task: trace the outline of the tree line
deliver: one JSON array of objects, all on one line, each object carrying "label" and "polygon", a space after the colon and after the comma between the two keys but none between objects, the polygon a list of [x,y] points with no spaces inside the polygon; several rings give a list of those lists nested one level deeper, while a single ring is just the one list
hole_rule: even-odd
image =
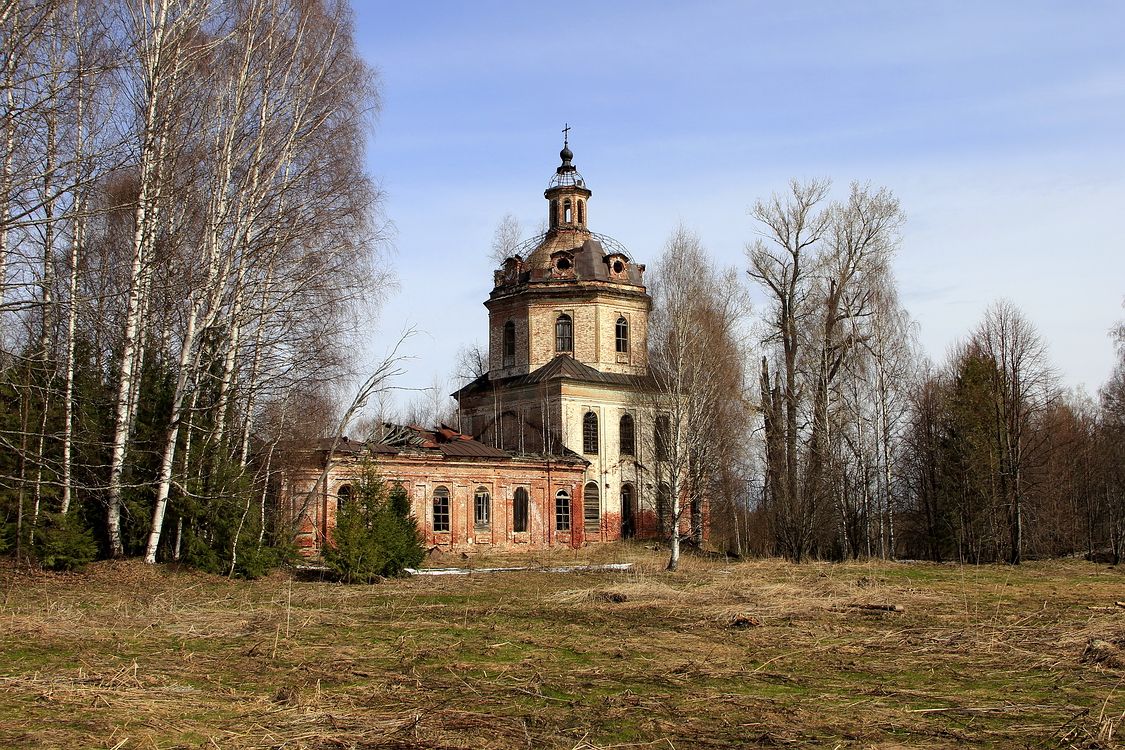
[{"label": "tree line", "polygon": [[[351,335],[390,280],[377,258],[379,193],[363,165],[365,133],[379,105],[374,76],[356,52],[349,7],[339,0],[0,0],[0,138],[0,550],[63,567],[94,556],[184,560],[210,570],[251,572],[281,558],[291,535],[271,524],[268,480],[288,442],[319,435],[335,411],[335,390],[351,370]],[[891,192],[857,184],[835,199],[827,182],[799,182],[751,207],[756,233],[743,268],[715,269],[698,237],[683,229],[671,235],[654,277],[649,359],[673,428],[666,447],[673,513],[687,515],[697,541],[709,521],[716,539],[740,554],[780,554],[795,560],[874,556],[1019,563],[1026,555],[1123,555],[1125,535],[1125,327],[1112,332],[1119,363],[1096,399],[1062,389],[1034,325],[1011,303],[998,300],[941,364],[924,358],[890,270],[905,216]],[[461,357],[470,371],[481,368],[479,351]],[[519,232],[506,220],[496,243]]]},{"label": "tree line", "polygon": [[331,0],[0,0],[3,161],[0,176],[0,548],[67,564],[68,555],[181,559],[222,572],[263,564],[289,541],[285,530],[271,535],[265,476],[282,437],[300,435],[299,416],[322,407],[351,364],[349,341],[364,306],[376,298],[388,277],[373,261],[381,238],[377,191],[363,164],[365,136],[378,105],[373,71],[357,55],[348,3]]},{"label": "tree line", "polygon": [[[670,236],[654,274],[650,359],[664,405],[675,417],[672,475],[684,478],[674,515],[708,502],[715,540],[737,554],[781,555],[794,560],[869,557],[1019,563],[1027,556],[1087,555],[1121,561],[1125,540],[1125,323],[1110,333],[1119,361],[1097,399],[1062,388],[1036,327],[1010,301],[996,300],[940,365],[929,361],[918,348],[915,326],[898,298],[890,262],[901,244],[902,208],[888,189],[853,184],[845,198],[833,200],[828,181],[792,182],[787,190],[752,205],[757,237],[747,245],[745,269],[714,269],[697,236],[680,228]],[[751,314],[748,301],[756,294],[760,308]]]}]

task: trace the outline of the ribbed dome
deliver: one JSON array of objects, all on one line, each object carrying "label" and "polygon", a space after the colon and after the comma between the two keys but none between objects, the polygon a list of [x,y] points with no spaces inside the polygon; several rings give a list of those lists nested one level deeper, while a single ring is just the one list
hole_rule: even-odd
[{"label": "ribbed dome", "polygon": [[586,188],[583,177],[576,169],[572,167],[567,171],[563,171],[561,166],[552,177],[549,182],[548,189],[559,187],[573,187]]}]

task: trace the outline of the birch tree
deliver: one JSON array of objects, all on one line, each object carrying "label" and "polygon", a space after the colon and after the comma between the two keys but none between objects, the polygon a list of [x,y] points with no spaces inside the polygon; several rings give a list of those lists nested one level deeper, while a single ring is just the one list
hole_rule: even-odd
[{"label": "birch tree", "polygon": [[143,317],[150,290],[154,248],[170,195],[168,187],[175,164],[175,116],[183,98],[198,94],[184,86],[187,71],[203,49],[198,45],[208,4],[203,0],[188,0],[174,3],[169,0],[148,0],[130,8],[129,28],[131,52],[136,71],[136,83],[132,92],[138,112],[137,151],[137,188],[127,302],[118,373],[118,389],[110,459],[106,522],[110,555],[121,558],[125,552],[121,536],[121,518],[123,479],[128,441],[133,428],[142,353]]},{"label": "birch tree", "polygon": [[651,285],[655,308],[649,322],[649,362],[654,384],[653,391],[645,401],[646,411],[652,415],[655,434],[654,481],[658,492],[666,486],[666,529],[671,550],[667,568],[674,571],[679,564],[682,515],[690,513],[690,536],[699,544],[703,536],[703,503],[722,458],[723,423],[725,404],[741,401],[743,353],[737,329],[744,312],[744,293],[738,287],[736,274],[716,269],[697,236],[681,226],[667,240]]}]

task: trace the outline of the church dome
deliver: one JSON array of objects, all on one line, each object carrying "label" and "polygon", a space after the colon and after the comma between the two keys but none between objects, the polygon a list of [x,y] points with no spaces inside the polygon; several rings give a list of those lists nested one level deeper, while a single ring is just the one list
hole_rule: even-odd
[{"label": "church dome", "polygon": [[618,241],[608,236],[584,229],[557,228],[524,241],[516,248],[517,254],[524,258],[522,265],[529,281],[609,281],[638,285],[643,283],[640,274],[643,268],[633,263],[625,247]]},{"label": "church dome", "polygon": [[524,284],[546,283],[553,285],[560,283],[583,285],[588,282],[605,282],[643,287],[644,266],[633,263],[626,249],[613,238],[591,231],[588,227],[588,202],[592,194],[573,164],[573,154],[566,140],[560,152],[561,163],[557,168],[544,195],[548,202],[547,230],[524,241],[509,251],[509,257],[495,275],[496,289],[505,290]]},{"label": "church dome", "polygon": [[563,187],[571,187],[586,188],[585,181],[579,172],[573,168],[568,171],[562,171],[562,166],[556,172],[549,180],[548,189]]}]

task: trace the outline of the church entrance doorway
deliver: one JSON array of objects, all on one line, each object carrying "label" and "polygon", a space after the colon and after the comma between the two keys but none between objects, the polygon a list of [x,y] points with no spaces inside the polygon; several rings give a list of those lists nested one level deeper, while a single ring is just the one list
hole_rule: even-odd
[{"label": "church entrance doorway", "polygon": [[624,539],[630,539],[634,537],[636,532],[635,525],[635,505],[632,486],[628,484],[622,485],[621,496],[621,537]]}]

